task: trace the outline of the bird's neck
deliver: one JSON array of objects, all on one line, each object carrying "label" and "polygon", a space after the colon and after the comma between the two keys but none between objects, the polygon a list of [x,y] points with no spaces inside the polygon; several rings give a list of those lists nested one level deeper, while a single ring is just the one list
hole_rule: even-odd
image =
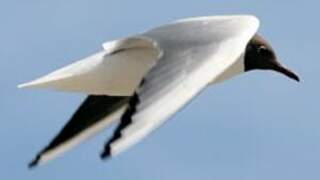
[{"label": "bird's neck", "polygon": [[228,69],[219,76],[213,80],[210,84],[214,84],[218,83],[223,82],[235,76],[245,72],[244,61],[244,54],[242,54]]}]

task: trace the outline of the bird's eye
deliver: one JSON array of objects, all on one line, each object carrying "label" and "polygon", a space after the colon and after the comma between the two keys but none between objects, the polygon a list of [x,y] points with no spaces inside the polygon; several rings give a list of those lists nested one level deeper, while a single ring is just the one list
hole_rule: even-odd
[{"label": "bird's eye", "polygon": [[269,53],[269,49],[268,51],[267,47],[262,45],[263,46],[259,46],[257,50],[257,53],[261,55],[268,55]]}]

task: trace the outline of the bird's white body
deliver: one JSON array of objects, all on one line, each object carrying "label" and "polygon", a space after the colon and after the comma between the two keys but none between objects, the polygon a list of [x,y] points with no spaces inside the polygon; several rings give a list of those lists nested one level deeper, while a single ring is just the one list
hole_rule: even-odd
[{"label": "bird's white body", "polygon": [[[121,137],[110,144],[112,155],[118,154],[147,135],[180,109],[208,85],[223,81],[243,72],[244,72],[244,55],[247,44],[257,31],[259,24],[258,19],[253,16],[213,16],[209,17],[192,18],[178,21],[159,27],[138,35],[119,40],[108,42],[103,45],[103,51],[77,62],[34,81],[20,85],[19,87],[49,88],[58,90],[78,92],[99,95],[130,96],[136,93],[139,97],[140,102],[136,107],[136,111],[132,116],[132,122],[121,131]],[[95,131],[84,137],[83,140],[92,135]],[[142,86],[141,81],[145,81]],[[81,141],[77,138],[77,143]]]}]

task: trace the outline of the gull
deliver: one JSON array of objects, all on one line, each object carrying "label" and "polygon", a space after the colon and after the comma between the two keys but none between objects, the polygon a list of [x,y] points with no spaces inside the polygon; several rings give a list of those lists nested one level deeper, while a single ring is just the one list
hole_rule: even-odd
[{"label": "gull", "polygon": [[227,15],[219,16],[194,17],[175,21],[129,37],[104,43],[102,51],[35,80],[18,86],[18,87],[45,88],[64,91],[84,93],[89,95],[69,121],[58,134],[36,157],[29,165],[30,168],[45,163],[95,135],[115,122],[119,123],[112,136],[107,142],[101,154],[102,159],[114,156],[134,145],[160,126],[174,114],[182,108],[206,88],[229,79],[237,75],[254,70],[272,70],[283,74],[294,80],[299,81],[299,77],[294,73],[280,64],[272,47],[258,32],[259,19],[252,15]]}]

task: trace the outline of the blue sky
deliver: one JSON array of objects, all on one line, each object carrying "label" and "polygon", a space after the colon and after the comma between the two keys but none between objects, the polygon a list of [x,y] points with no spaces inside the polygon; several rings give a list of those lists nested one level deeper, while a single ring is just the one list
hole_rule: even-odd
[{"label": "blue sky", "polygon": [[[2,0],[0,8],[0,74],[1,92],[0,111],[2,116],[0,131],[0,179],[90,179],[162,179],[214,179],[225,180],[229,179],[248,180],[290,179],[295,180],[320,178],[320,142],[319,95],[320,90],[318,69],[320,65],[318,58],[320,37],[319,10],[320,3],[315,0],[304,1],[284,0],[278,2],[265,0],[254,1],[250,0],[236,1],[228,0],[216,2],[212,1],[175,1],[171,0],[153,1],[142,0],[138,1],[68,0],[45,1],[35,0],[24,1],[12,0]],[[164,126],[133,148],[110,161],[104,162],[99,159],[99,154],[111,131],[107,130],[97,137],[44,166],[28,171],[27,164],[41,148],[45,146],[67,121],[84,97],[84,95],[41,90],[17,90],[16,85],[47,73],[101,49],[101,44],[106,41],[126,36],[184,17],[211,15],[216,14],[255,14],[261,21],[260,32],[272,43],[283,63],[290,67],[300,74],[303,83],[296,83],[278,74],[270,72],[253,72],[240,76],[220,85],[208,89]]]}]

